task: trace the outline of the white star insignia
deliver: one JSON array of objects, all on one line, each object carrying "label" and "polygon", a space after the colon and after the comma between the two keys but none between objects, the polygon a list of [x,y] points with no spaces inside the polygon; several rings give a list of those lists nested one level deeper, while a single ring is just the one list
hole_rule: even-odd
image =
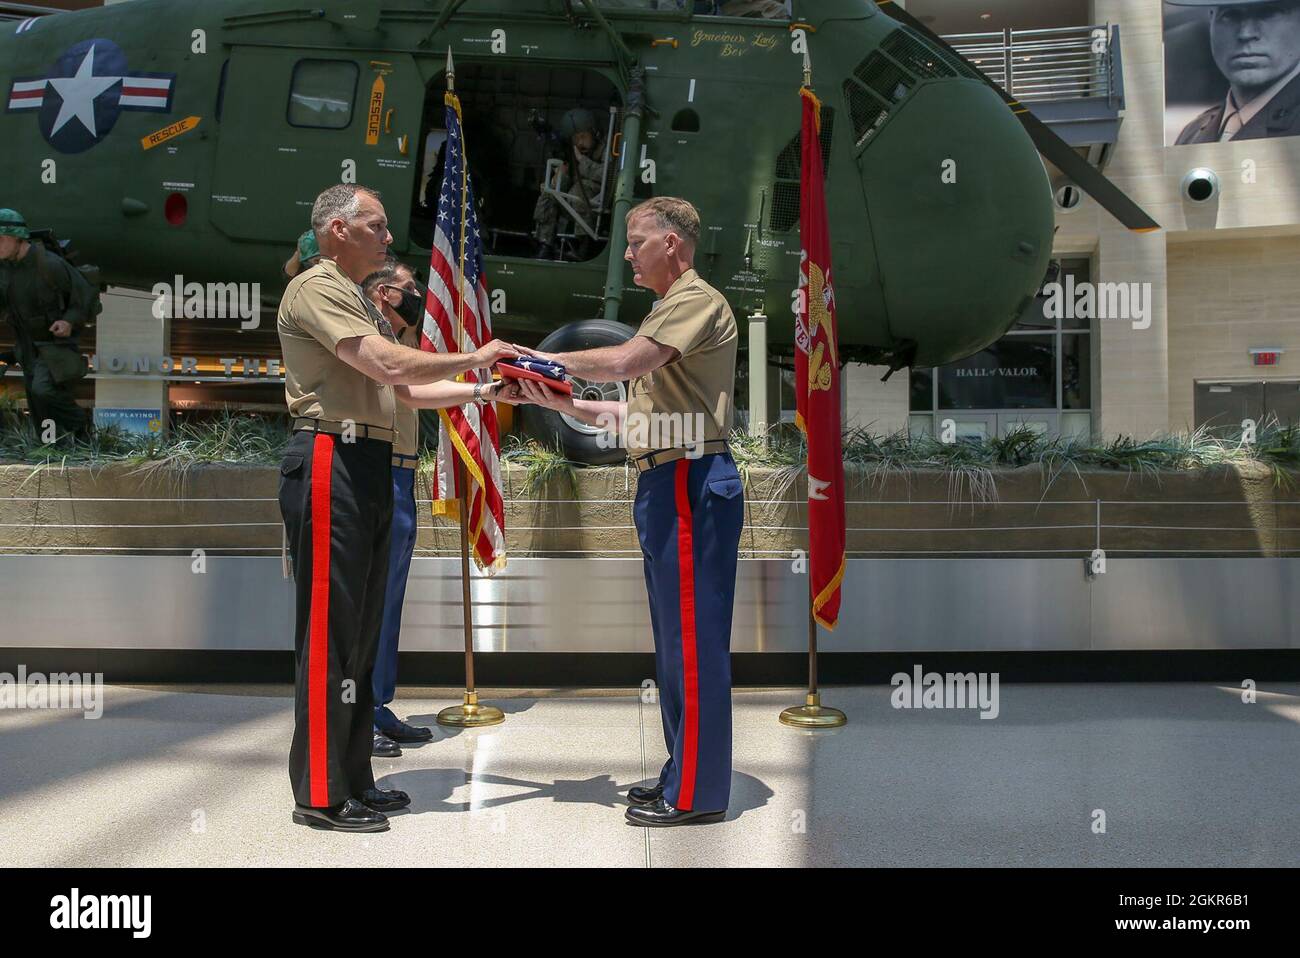
[{"label": "white star insignia", "polygon": [[75,75],[67,78],[50,78],[48,82],[63,100],[50,134],[55,135],[75,117],[93,137],[98,138],[94,112],[95,102],[100,95],[115,84],[122,81],[123,77],[100,77],[94,75],[94,47],[92,46],[79,66]]}]

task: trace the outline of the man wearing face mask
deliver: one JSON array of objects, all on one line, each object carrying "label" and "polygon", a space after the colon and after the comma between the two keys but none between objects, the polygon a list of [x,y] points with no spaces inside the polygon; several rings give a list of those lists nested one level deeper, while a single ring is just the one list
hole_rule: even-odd
[{"label": "man wearing face mask", "polygon": [[[416,471],[419,461],[419,408],[444,408],[476,401],[514,401],[518,388],[498,382],[475,393],[475,383],[438,382],[418,387],[418,396],[398,396],[392,464],[393,510],[387,582],[382,623],[372,682],[374,697],[374,737],[371,755],[378,757],[396,757],[402,754],[401,744],[419,744],[432,739],[432,730],[403,723],[388,707],[395,695],[399,640],[403,604],[417,533],[415,490]],[[362,290],[392,328],[400,344],[420,349],[424,310],[424,292],[408,266],[391,257],[382,268],[365,279]]]}]

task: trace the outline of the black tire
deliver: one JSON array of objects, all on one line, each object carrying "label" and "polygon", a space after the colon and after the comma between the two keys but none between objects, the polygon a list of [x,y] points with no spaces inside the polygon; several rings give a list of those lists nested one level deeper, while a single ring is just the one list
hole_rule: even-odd
[{"label": "black tire", "polygon": [[[571,425],[555,411],[532,405],[520,406],[523,431],[526,435],[549,447],[559,446],[568,459],[590,465],[610,464],[623,461],[627,456],[623,447],[600,442],[594,427],[586,427],[590,432]],[[636,331],[625,324],[601,319],[572,322],[549,334],[538,347],[543,352],[568,352],[621,344],[634,336]],[[627,382],[606,385],[606,392],[618,392],[625,401],[627,394]],[[584,384],[580,381],[574,383],[574,396],[579,397]],[[594,394],[585,398],[600,398]],[[617,398],[606,394],[605,398]]]}]

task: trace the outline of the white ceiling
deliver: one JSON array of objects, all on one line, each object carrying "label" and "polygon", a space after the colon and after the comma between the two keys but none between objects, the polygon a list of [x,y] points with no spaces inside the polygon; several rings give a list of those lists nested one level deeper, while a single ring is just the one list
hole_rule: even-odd
[{"label": "white ceiling", "polygon": [[[942,34],[986,32],[1014,28],[1024,29],[1089,25],[1090,0],[906,0],[906,10],[936,32]],[[983,13],[991,14],[987,20],[980,17]]]}]

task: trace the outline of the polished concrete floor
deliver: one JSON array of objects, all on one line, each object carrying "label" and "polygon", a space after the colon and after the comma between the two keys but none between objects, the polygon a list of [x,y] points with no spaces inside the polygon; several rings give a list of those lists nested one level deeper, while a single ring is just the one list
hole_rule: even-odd
[{"label": "polished concrete floor", "polygon": [[[292,722],[289,689],[109,687],[99,720],[64,711],[0,710],[0,866],[285,865],[907,866],[1020,865],[1209,866],[1300,866],[1300,685],[1262,685],[1256,703],[1245,704],[1239,688],[1190,684],[1002,685],[998,718],[984,721],[975,711],[893,709],[888,686],[828,689],[825,702],[845,709],[851,722],[838,731],[805,734],[777,724],[778,710],[802,699],[795,691],[737,691],[734,698],[735,754],[732,804],[724,823],[651,831],[624,823],[622,792],[656,772],[664,755],[657,708],[631,691],[484,694],[508,713],[505,725],[476,731],[437,730],[434,740],[395,759],[374,761],[380,784],[410,792],[412,808],[392,816],[391,832],[366,836],[319,832],[291,824],[286,757]],[[396,712],[424,725],[452,698],[446,691],[416,690],[398,699]]]}]

